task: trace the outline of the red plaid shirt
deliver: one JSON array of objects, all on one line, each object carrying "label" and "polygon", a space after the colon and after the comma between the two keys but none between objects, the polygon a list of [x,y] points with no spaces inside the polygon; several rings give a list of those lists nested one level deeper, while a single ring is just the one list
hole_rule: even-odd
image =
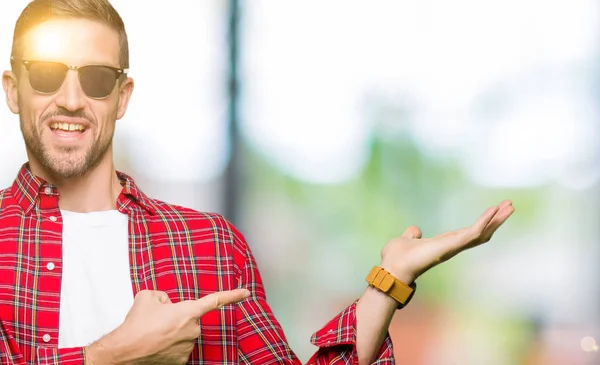
[{"label": "red plaid shirt", "polygon": [[[129,217],[129,247],[132,294],[144,289],[165,291],[173,302],[196,299],[213,292],[247,287],[253,296],[239,304],[227,306],[201,317],[202,330],[188,364],[300,364],[298,359],[288,345],[283,331],[268,305],[260,275],[251,251],[242,234],[221,215],[203,213],[151,199],[141,192],[130,177],[118,172],[123,189],[117,201],[117,209]],[[11,187],[0,192],[0,364],[84,364],[84,348],[57,348],[62,264],[62,220],[58,203],[59,195],[56,188],[32,174],[25,163]],[[313,364],[354,364],[358,363],[355,347],[356,325],[355,302],[312,336],[311,342],[319,348],[308,363]],[[387,337],[377,359],[376,364],[394,364],[391,340]]]}]

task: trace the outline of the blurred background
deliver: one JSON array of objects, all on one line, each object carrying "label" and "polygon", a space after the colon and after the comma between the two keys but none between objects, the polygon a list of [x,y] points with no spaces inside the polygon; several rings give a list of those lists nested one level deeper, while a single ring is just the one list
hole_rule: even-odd
[{"label": "blurred background", "polygon": [[[410,225],[420,226],[425,237],[470,225],[486,208],[508,197],[517,211],[488,244],[465,253],[421,276],[413,303],[395,315],[391,329],[398,364],[447,365],[531,365],[600,364],[600,271],[599,226],[600,218],[600,3],[593,0],[547,1],[536,0],[378,1],[252,0],[188,0],[154,1],[112,0],[125,22],[130,37],[131,73],[137,84],[128,114],[118,124],[115,140],[118,168],[132,175],[148,195],[176,204],[225,214],[246,236],[261,269],[269,301],[295,352],[305,362],[315,350],[308,338],[361,294],[366,285],[364,278],[378,259],[383,245]],[[0,113],[0,184],[8,187],[26,158],[17,118],[2,104]],[[7,70],[14,23],[28,0],[14,0],[0,4],[0,65]]]}]

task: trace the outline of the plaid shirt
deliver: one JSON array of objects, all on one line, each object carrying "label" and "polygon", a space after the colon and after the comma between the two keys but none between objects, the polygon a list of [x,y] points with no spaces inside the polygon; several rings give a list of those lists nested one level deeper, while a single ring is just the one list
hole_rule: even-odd
[{"label": "plaid shirt", "polygon": [[[282,329],[267,303],[264,287],[252,253],[242,234],[219,214],[202,213],[149,198],[140,191],[129,176],[118,172],[123,188],[117,202],[117,209],[129,217],[129,251],[132,294],[144,289],[165,291],[173,302],[196,299],[213,292],[238,288],[248,288],[253,296],[239,304],[226,306],[201,317],[201,334],[187,364],[301,364],[288,345]],[[58,348],[59,309],[62,265],[62,220],[58,204],[59,196],[56,188],[32,174],[25,163],[11,187],[0,192],[0,364],[84,364],[84,348]],[[312,336],[311,342],[319,348],[310,360],[309,364],[358,364],[355,347],[356,331],[355,302]],[[377,364],[393,364],[392,344],[388,335],[378,355]]]}]

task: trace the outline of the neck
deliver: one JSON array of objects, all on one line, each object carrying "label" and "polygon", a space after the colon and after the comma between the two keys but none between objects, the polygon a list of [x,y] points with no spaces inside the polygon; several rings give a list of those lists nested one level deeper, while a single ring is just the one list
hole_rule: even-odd
[{"label": "neck", "polygon": [[122,189],[112,159],[112,151],[108,150],[99,165],[92,169],[86,172],[83,176],[71,178],[58,178],[51,175],[33,159],[29,158],[31,171],[35,175],[56,186],[60,195],[59,202],[60,209],[85,213],[99,211],[113,210],[116,209],[116,201]]}]

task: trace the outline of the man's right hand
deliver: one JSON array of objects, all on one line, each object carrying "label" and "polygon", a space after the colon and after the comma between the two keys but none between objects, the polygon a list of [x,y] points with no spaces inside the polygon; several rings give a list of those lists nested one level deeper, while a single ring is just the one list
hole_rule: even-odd
[{"label": "man's right hand", "polygon": [[177,303],[172,303],[165,292],[147,290],[141,291],[135,296],[134,303],[126,317],[124,323],[112,332],[96,342],[86,347],[86,364],[96,365],[139,364],[185,364],[188,360],[195,343],[200,334],[199,319],[208,312],[229,304],[237,303],[249,297],[250,292],[244,288],[235,290],[212,293],[197,300],[190,300]]}]

